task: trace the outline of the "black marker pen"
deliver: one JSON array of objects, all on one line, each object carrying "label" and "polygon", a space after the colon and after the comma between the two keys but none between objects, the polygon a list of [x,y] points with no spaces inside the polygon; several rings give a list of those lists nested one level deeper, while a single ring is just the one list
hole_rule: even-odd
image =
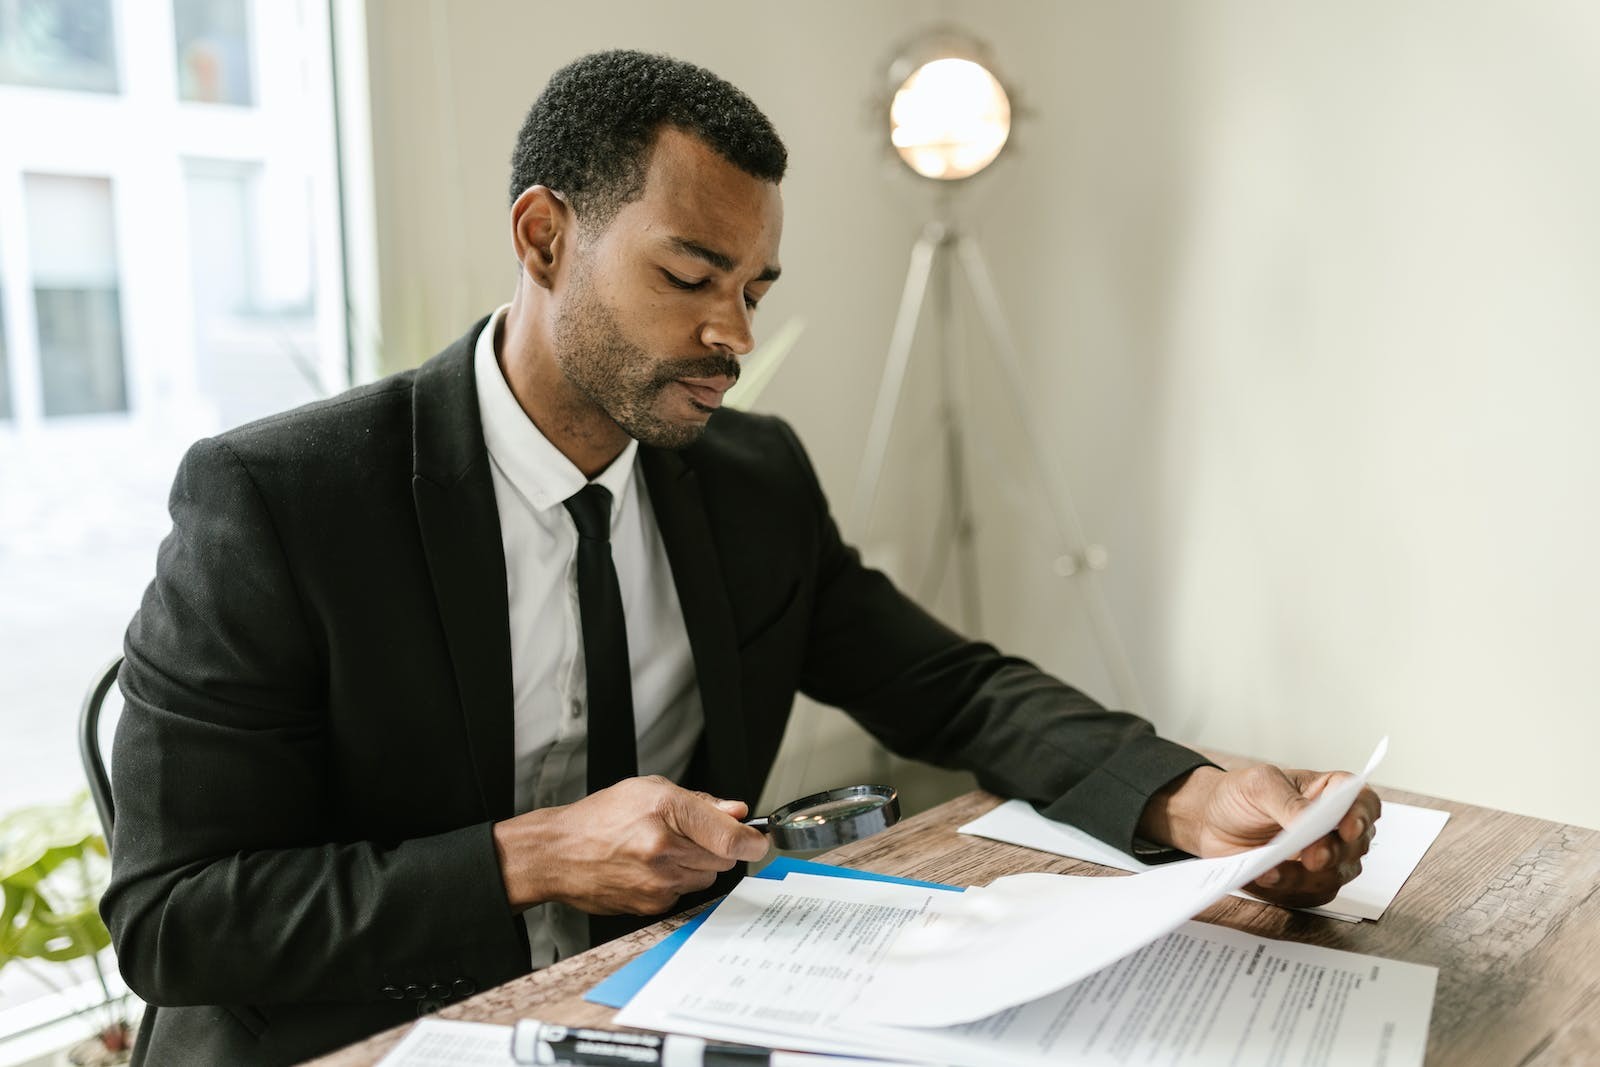
[{"label": "black marker pen", "polygon": [[516,1025],[512,1039],[512,1056],[519,1064],[608,1066],[616,1065],[657,1065],[661,1067],[761,1067],[772,1063],[773,1050],[754,1046],[712,1044],[700,1038],[678,1035],[663,1035],[574,1028],[532,1020],[521,1020]]}]

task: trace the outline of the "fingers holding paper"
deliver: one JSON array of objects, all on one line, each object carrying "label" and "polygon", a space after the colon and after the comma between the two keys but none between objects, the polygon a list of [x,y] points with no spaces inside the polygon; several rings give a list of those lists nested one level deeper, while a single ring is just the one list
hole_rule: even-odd
[{"label": "fingers holding paper", "polygon": [[496,850],[510,903],[518,909],[549,901],[561,901],[591,914],[657,914],[669,910],[682,895],[705,888],[737,862],[760,859],[767,852],[766,836],[738,821],[747,814],[745,804],[685,790],[661,777],[630,778],[573,804],[536,810],[494,826]]},{"label": "fingers holding paper", "polygon": [[[1229,855],[1267,844],[1331,785],[1352,777],[1344,772],[1285,770],[1269,764],[1225,772],[1213,767],[1200,768],[1154,798],[1142,827],[1153,837],[1199,856]],[[1292,907],[1313,907],[1333,899],[1341,887],[1358,876],[1381,811],[1381,801],[1370,788],[1363,788],[1334,831],[1305,847],[1294,860],[1280,864],[1244,888],[1270,902]]]},{"label": "fingers holding paper", "polygon": [[[1364,788],[1334,830],[1303,850],[1295,860],[1277,866],[1244,888],[1252,893],[1274,903],[1292,907],[1312,907],[1332,900],[1342,886],[1361,874],[1361,862],[1370,845],[1382,804],[1371,788]],[[1344,772],[1318,772],[1306,770],[1280,770],[1272,766],[1262,777],[1260,807],[1274,822],[1268,829],[1268,838],[1290,822],[1310,802],[1330,786],[1350,776]]]}]

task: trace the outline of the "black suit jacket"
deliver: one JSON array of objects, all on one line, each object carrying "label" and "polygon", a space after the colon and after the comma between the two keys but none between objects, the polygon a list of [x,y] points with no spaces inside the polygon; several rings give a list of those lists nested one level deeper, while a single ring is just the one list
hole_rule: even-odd
[{"label": "black suit jacket", "polygon": [[[113,876],[102,905],[128,985],[154,1007],[141,1032],[140,1059],[149,1064],[285,1063],[316,1054],[529,970],[525,928],[505,900],[490,829],[513,812],[513,713],[505,562],[472,371],[479,326],[420,369],[195,444],[181,464],[170,499],[174,528],[161,547],[156,575],[127,634],[121,680],[127,703],[114,743]],[[776,419],[722,411],[695,445],[680,454],[642,447],[639,459],[679,594],[703,700],[705,728],[690,776],[695,787],[754,802],[771,768],[797,690],[845,709],[895,752],[976,771],[987,788],[1050,806],[1049,811],[1125,848],[1149,794],[1203,760],[1154,736],[1145,721],[1108,710],[1023,662],[957,636],[904,597],[841,542],[810,464],[790,428]]]}]

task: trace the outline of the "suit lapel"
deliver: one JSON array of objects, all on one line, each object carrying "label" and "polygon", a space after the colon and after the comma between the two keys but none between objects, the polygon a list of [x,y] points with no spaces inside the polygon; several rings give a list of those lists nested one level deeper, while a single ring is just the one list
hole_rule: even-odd
[{"label": "suit lapel", "polygon": [[704,715],[707,777],[701,786],[716,796],[755,803],[757,798],[750,795],[744,724],[740,696],[740,669],[735,625],[697,475],[679,453],[641,446],[638,458],[671,568],[692,652]]},{"label": "suit lapel", "polygon": [[514,720],[506,572],[501,531],[479,413],[473,362],[475,341],[486,320],[417,371],[413,393],[414,445],[413,494],[423,546],[456,679],[467,739],[487,817],[496,820],[514,815]]}]

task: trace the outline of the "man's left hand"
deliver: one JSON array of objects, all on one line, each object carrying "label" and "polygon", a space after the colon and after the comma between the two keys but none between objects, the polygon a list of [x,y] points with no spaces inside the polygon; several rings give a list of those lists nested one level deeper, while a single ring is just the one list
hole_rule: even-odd
[{"label": "man's left hand", "polygon": [[[1281,769],[1267,764],[1226,772],[1214,767],[1200,767],[1153,797],[1140,824],[1139,835],[1199,856],[1221,856],[1265,845],[1330,785],[1349,777],[1348,773]],[[1334,831],[1306,848],[1297,858],[1278,866],[1244,888],[1265,900],[1288,907],[1309,907],[1326,903],[1361,872],[1361,858],[1368,850],[1382,804],[1371,788],[1364,788]]]}]

